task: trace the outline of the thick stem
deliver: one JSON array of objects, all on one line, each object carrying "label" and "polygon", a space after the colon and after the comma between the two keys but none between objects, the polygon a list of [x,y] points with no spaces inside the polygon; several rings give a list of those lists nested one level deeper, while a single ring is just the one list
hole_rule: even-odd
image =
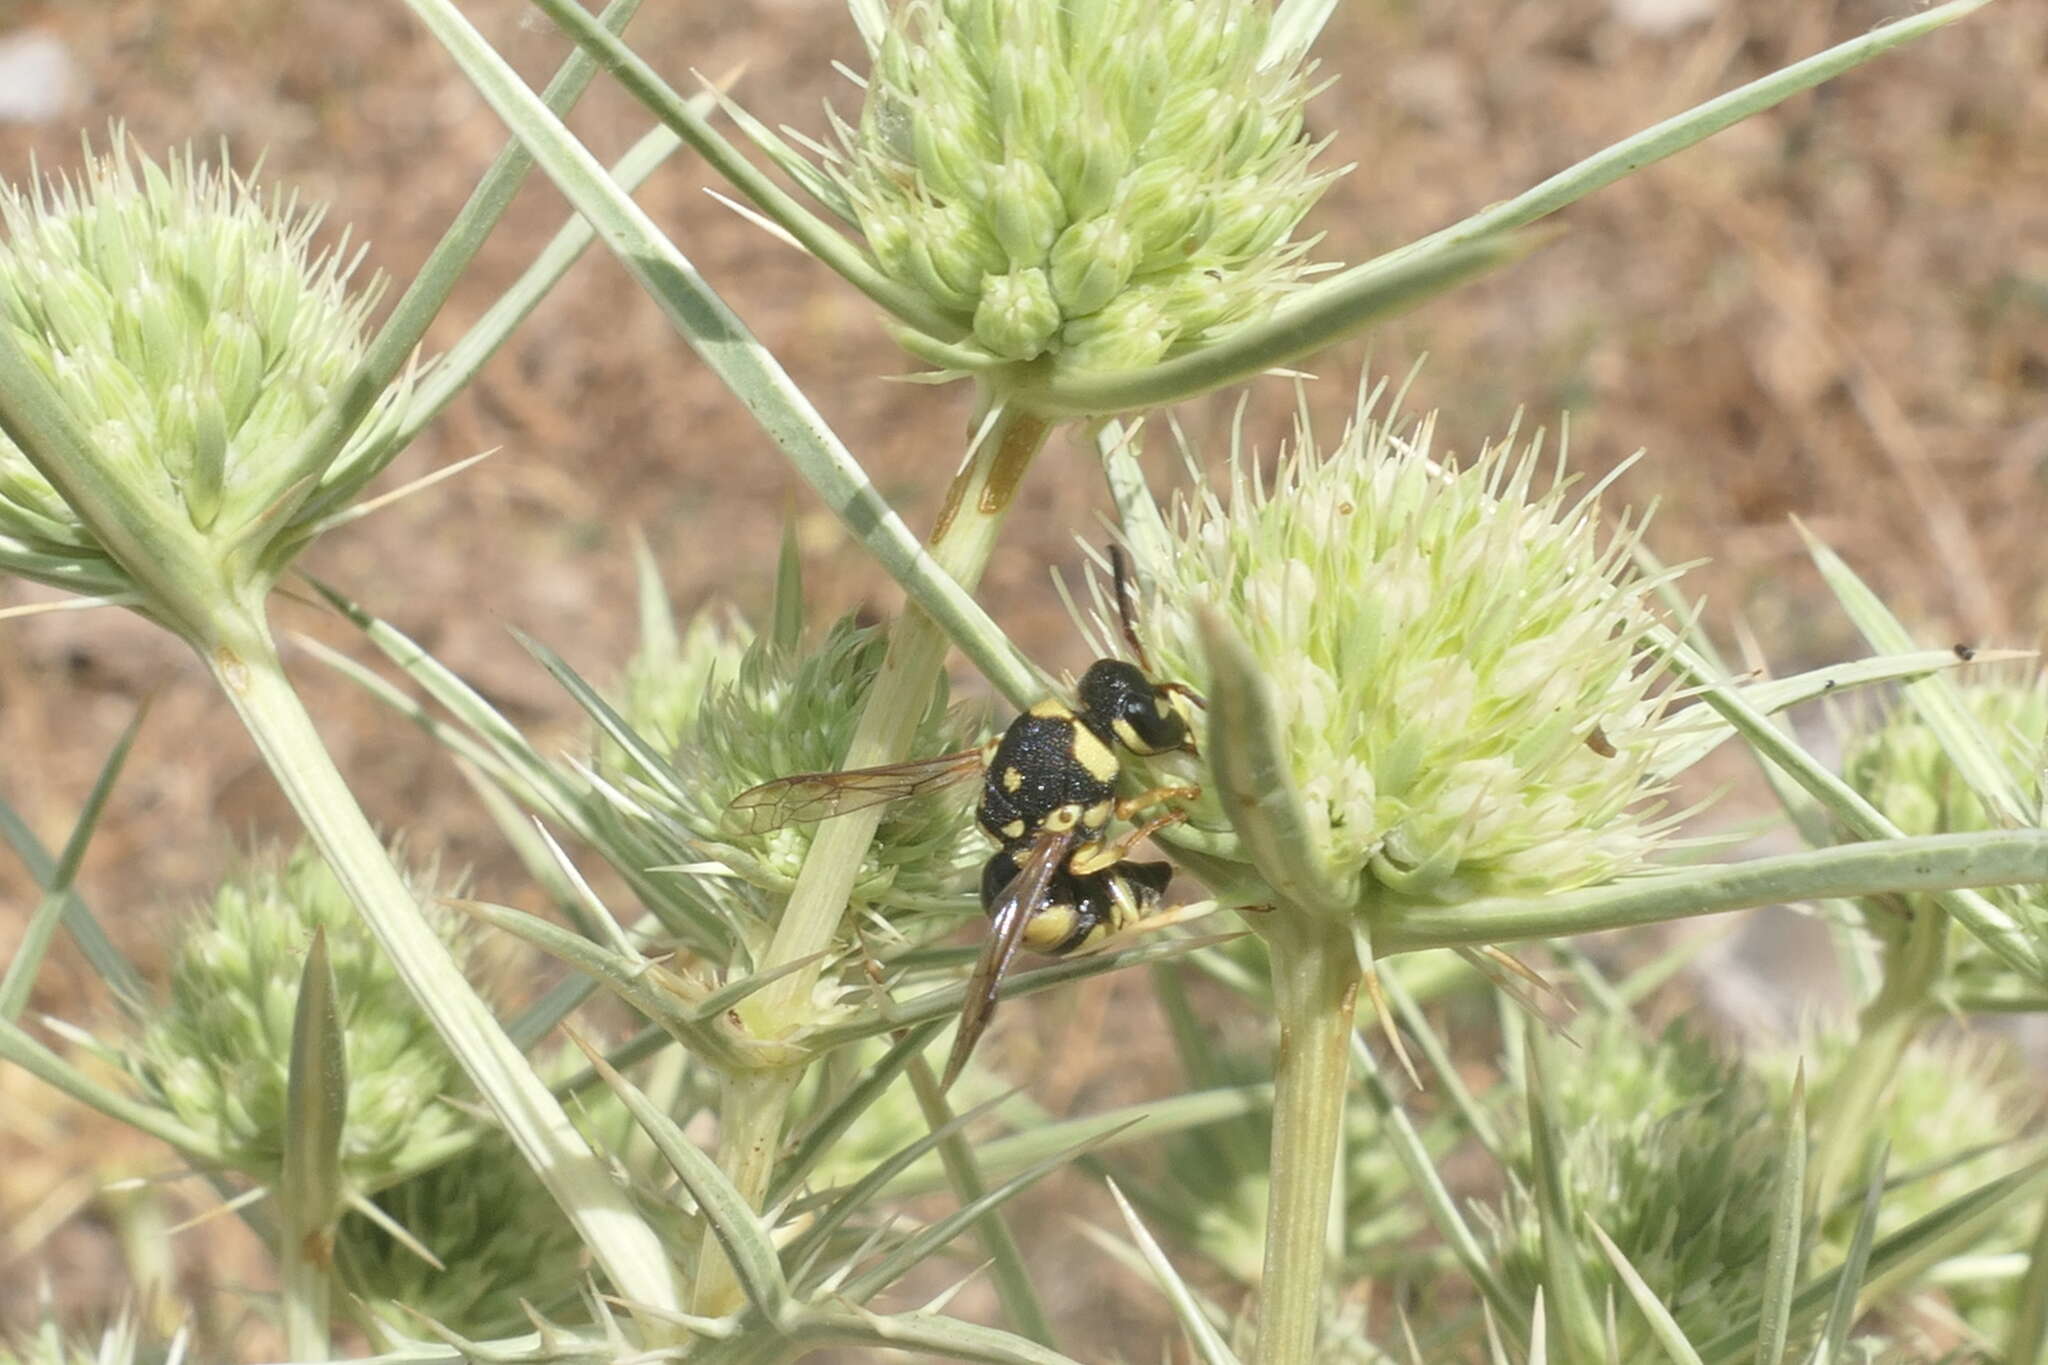
[{"label": "thick stem", "polygon": [[[977,584],[1025,469],[1052,429],[1040,419],[1010,412],[999,417],[972,461],[955,480],[927,546],[935,562],[966,589]],[[766,972],[831,947],[841,925],[858,871],[885,811],[875,806],[822,822],[759,969]],[[853,769],[905,759],[944,662],[948,638],[925,612],[908,605],[895,627],[842,766]],[[802,1071],[796,1069],[729,1082],[721,1114],[720,1166],[757,1209],[768,1187],[785,1109]],[[743,1020],[756,1037],[785,1037],[808,1022],[821,965],[810,965],[768,986],[738,1007]],[[692,1295],[694,1312],[715,1315],[737,1307],[740,1293],[722,1252],[707,1234]]]},{"label": "thick stem", "polygon": [[678,1309],[681,1301],[663,1247],[480,999],[426,921],[387,852],[336,768],[282,668],[266,628],[253,616],[205,653],[208,662],[303,823],[410,991],[515,1144],[570,1218],[622,1298],[658,1309]]},{"label": "thick stem", "polygon": [[290,1237],[280,1251],[280,1298],[288,1353],[293,1361],[325,1361],[333,1356],[329,1326],[331,1321],[332,1281],[331,1247],[315,1234],[304,1238]]},{"label": "thick stem", "polygon": [[1931,990],[1943,971],[1949,916],[1919,897],[1905,914],[1904,935],[1886,947],[1879,990],[1859,1014],[1857,1037],[1847,1057],[1829,1082],[1815,1113],[1816,1146],[1809,1170],[1809,1213],[1825,1217],[1840,1196],[1845,1182],[1862,1166],[1873,1123],[1907,1048],[1940,1010]]},{"label": "thick stem", "polygon": [[1267,1229],[1255,1365],[1312,1365],[1321,1311],[1330,1213],[1348,1089],[1352,1023],[1361,974],[1355,944],[1342,929],[1296,906],[1280,905],[1265,916],[1280,1037],[1276,1062]]}]

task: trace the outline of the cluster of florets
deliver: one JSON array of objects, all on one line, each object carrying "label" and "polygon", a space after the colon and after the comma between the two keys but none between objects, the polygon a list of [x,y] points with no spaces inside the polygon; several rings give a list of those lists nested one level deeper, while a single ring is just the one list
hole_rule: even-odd
[{"label": "cluster of florets", "polygon": [[1229,503],[1205,489],[1177,506],[1170,545],[1145,565],[1152,591],[1140,616],[1160,670],[1208,691],[1211,671],[1198,613],[1217,608],[1248,645],[1281,711],[1292,772],[1332,872],[1371,894],[1437,902],[1596,884],[1642,868],[1668,828],[1652,800],[1662,788],[1656,761],[1675,726],[1665,712],[1652,584],[1631,571],[1632,528],[1604,537],[1592,498],[1572,498],[1562,477],[1539,488],[1538,444],[1492,446],[1465,468],[1430,460],[1428,422],[1404,437],[1364,414],[1328,454],[1317,454],[1307,433],[1268,483],[1242,463],[1232,465]]},{"label": "cluster of florets", "polygon": [[981,351],[990,366],[1047,358],[1062,371],[1135,369],[1196,345],[1270,308],[1302,275],[1305,246],[1290,235],[1330,178],[1307,169],[1314,150],[1302,131],[1307,86],[1294,53],[1269,49],[1270,12],[1251,0],[914,0],[902,6],[876,51],[858,130],[843,130],[846,158],[831,169],[879,267],[957,325],[959,336],[940,339]]},{"label": "cluster of florets", "polygon": [[[337,992],[349,1082],[340,1163],[352,1190],[376,1189],[407,1168],[409,1158],[469,1126],[469,1121],[443,1098],[467,1092],[460,1071],[324,861],[304,845],[283,859],[253,858],[227,878],[181,941],[172,969],[170,998],[124,1050],[130,1070],[145,1089],[187,1126],[213,1139],[225,1165],[268,1183],[279,1172],[289,1121],[287,1098],[295,1015],[307,953],[316,931],[324,931]],[[411,875],[422,904],[459,957],[468,958],[471,938],[457,914],[436,902],[430,868]]]},{"label": "cluster of florets", "polygon": [[[265,197],[229,171],[176,151],[161,166],[127,148],[118,131],[107,154],[89,157],[77,181],[0,190],[0,323],[53,390],[96,463],[129,499],[196,533],[239,526],[272,505],[299,474],[288,457],[352,374],[364,353],[363,324],[371,299],[346,290],[354,259],[312,247],[320,215],[280,196]],[[23,451],[0,434],[0,536],[96,560],[99,541]],[[330,465],[302,513],[311,517],[361,485],[378,461],[364,448]],[[34,575],[38,561],[17,555],[13,568]],[[69,587],[69,577],[51,570],[40,575]]]}]

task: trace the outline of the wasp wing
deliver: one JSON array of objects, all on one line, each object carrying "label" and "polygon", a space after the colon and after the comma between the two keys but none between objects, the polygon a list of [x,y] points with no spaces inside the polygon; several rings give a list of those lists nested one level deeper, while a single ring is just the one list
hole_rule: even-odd
[{"label": "wasp wing", "polygon": [[727,804],[745,833],[762,834],[790,825],[813,822],[877,805],[932,792],[976,776],[981,772],[981,751],[977,748],[900,763],[833,772],[795,774],[763,783],[740,793]]},{"label": "wasp wing", "polygon": [[1056,873],[1064,864],[1079,833],[1073,829],[1040,833],[1015,876],[989,909],[992,927],[966,988],[960,1020],[940,1088],[948,1090],[958,1076],[993,1016],[1000,984],[1034,914],[1041,908]]}]

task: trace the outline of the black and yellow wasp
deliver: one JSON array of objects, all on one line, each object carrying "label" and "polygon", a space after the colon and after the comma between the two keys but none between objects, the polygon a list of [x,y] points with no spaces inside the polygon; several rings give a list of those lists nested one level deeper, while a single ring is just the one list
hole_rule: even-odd
[{"label": "black and yellow wasp", "polygon": [[1000,983],[1020,945],[1054,956],[1075,951],[1140,922],[1159,910],[1172,870],[1170,863],[1132,861],[1125,856],[1144,838],[1183,817],[1173,810],[1112,839],[1111,824],[1199,794],[1199,788],[1167,785],[1119,800],[1120,749],[1145,756],[1198,749],[1190,722],[1200,697],[1182,684],[1154,682],[1134,624],[1124,555],[1114,545],[1110,552],[1123,635],[1141,666],[1109,657],[1093,663],[1078,681],[1074,706],[1050,697],[1018,716],[1001,736],[978,748],[873,768],[787,776],[743,791],[730,804],[757,832],[824,818],[932,791],[977,775],[984,779],[977,821],[999,847],[984,868],[980,895],[992,929],[971,977],[943,1085],[955,1080],[992,1016]]}]

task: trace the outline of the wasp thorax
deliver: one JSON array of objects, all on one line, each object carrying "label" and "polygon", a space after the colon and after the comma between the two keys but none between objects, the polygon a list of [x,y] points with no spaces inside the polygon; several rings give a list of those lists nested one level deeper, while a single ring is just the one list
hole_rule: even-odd
[{"label": "wasp thorax", "polygon": [[1103,658],[1085,672],[1076,691],[1084,712],[1123,746],[1139,755],[1155,755],[1190,746],[1191,733],[1180,695],[1151,681],[1134,664]]}]

